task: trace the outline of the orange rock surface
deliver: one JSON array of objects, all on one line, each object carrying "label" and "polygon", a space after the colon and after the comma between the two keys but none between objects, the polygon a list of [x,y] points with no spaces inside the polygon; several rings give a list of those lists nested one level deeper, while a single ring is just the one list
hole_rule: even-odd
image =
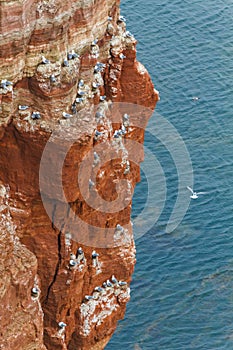
[{"label": "orange rock surface", "polygon": [[[159,97],[146,70],[136,59],[136,40],[126,29],[126,23],[119,18],[119,0],[75,0],[68,2],[51,0],[45,1],[23,0],[8,1],[0,0],[0,181],[0,300],[2,306],[0,312],[0,348],[5,350],[66,349],[70,350],[103,349],[113,334],[118,320],[124,317],[125,307],[130,298],[129,286],[135,263],[135,249],[130,218],[133,187],[140,179],[139,162],[143,160],[143,149],[144,129]],[[115,130],[122,127],[122,114],[129,107],[132,126],[126,126],[126,135],[114,137]],[[114,202],[116,209],[119,192],[125,205],[119,210],[108,211],[101,207],[97,194],[108,204]],[[99,150],[100,166],[93,164],[93,147]],[[112,278],[113,274],[118,281],[128,282],[122,285],[117,282],[107,286],[102,285]],[[88,153],[92,155],[90,164],[83,167],[83,160]],[[53,136],[52,154],[43,152],[49,144]],[[127,102],[143,106],[134,110]],[[134,141],[138,143],[137,153],[130,144]],[[116,231],[117,224],[124,228],[124,233]],[[84,255],[77,254],[77,248],[82,248]],[[95,136],[96,129],[103,134],[99,137]],[[93,251],[97,251],[98,259],[93,258]],[[106,100],[99,102],[102,95],[106,95]],[[127,188],[121,180],[127,180]],[[42,64],[43,57],[49,61]],[[95,180],[91,186],[88,179]],[[74,55],[67,60],[67,54]],[[18,106],[29,106],[24,109]]]}]

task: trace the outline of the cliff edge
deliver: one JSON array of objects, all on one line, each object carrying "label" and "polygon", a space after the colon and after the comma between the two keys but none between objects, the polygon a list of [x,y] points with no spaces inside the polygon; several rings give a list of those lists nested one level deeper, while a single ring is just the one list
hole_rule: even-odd
[{"label": "cliff edge", "polygon": [[[68,2],[57,0],[16,0],[8,1],[0,0],[0,177],[0,300],[2,306],[0,312],[0,350],[104,349],[115,329],[119,319],[123,318],[126,304],[131,296],[129,286],[135,263],[135,248],[130,219],[132,191],[135,185],[140,179],[139,162],[143,160],[143,151],[137,152],[138,161],[131,162],[127,148],[127,141],[143,143],[144,127],[159,98],[146,70],[136,59],[136,39],[126,28],[125,18],[120,15],[119,0],[72,0]],[[120,192],[125,205],[119,210],[104,211],[95,195],[99,193],[107,204],[115,201]],[[84,159],[89,153],[91,165],[82,167]],[[134,117],[142,122],[130,125]],[[99,235],[93,231],[93,227],[102,229]],[[132,105],[142,106],[135,111]],[[106,153],[112,155],[104,160]],[[87,194],[83,193],[82,187],[86,188]]]}]

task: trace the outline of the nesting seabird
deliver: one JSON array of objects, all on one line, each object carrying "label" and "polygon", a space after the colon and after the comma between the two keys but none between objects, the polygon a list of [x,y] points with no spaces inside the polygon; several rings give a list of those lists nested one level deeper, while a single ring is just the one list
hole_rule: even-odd
[{"label": "nesting seabird", "polygon": [[78,95],[80,96],[84,96],[86,94],[85,91],[79,90],[78,91]]},{"label": "nesting seabird", "polygon": [[99,254],[94,250],[92,253],[92,259],[93,267],[98,268],[99,267],[99,263],[98,260]]},{"label": "nesting seabird", "polygon": [[39,291],[39,288],[35,287],[33,287],[31,291],[31,295],[34,297],[38,297],[39,293],[40,289]]},{"label": "nesting seabird", "polygon": [[126,175],[130,173],[130,163],[127,159],[126,163],[126,167],[124,173]]},{"label": "nesting seabird", "polygon": [[105,95],[101,95],[103,96],[100,96],[100,101],[105,101],[106,100],[106,96]]},{"label": "nesting seabird", "polygon": [[116,231],[124,233],[124,228],[119,224],[117,224],[115,230]]},{"label": "nesting seabird", "polygon": [[68,325],[67,324],[61,321],[61,322],[58,323],[59,328],[64,328]]},{"label": "nesting seabird", "polygon": [[87,301],[95,299],[94,298],[94,297],[89,295],[85,295],[85,298]]},{"label": "nesting seabird", "polygon": [[63,118],[68,119],[72,117],[72,115],[68,113],[64,112],[62,114]]},{"label": "nesting seabird", "polygon": [[111,279],[114,284],[118,284],[118,281],[114,275],[112,275]]},{"label": "nesting seabird", "polygon": [[126,22],[126,18],[123,16],[119,16],[118,21],[121,22]]},{"label": "nesting seabird", "polygon": [[64,59],[63,64],[63,66],[68,67],[69,65],[68,60],[66,59]]},{"label": "nesting seabird", "polygon": [[105,289],[107,287],[107,283],[106,282],[102,282],[104,283],[102,284]]},{"label": "nesting seabird", "polygon": [[82,78],[78,83],[78,87],[83,87],[84,85],[84,80]]},{"label": "nesting seabird", "polygon": [[113,17],[112,16],[108,16],[108,21],[112,21],[113,19]]},{"label": "nesting seabird", "polygon": [[42,63],[45,64],[49,64],[50,62],[50,60],[46,59],[43,55],[42,57]]},{"label": "nesting seabird", "polygon": [[85,259],[83,249],[80,247],[79,247],[76,253],[76,257],[77,261],[78,264],[83,261],[84,263]]},{"label": "nesting seabird", "polygon": [[73,58],[72,52],[68,52],[67,54],[67,58],[68,60],[72,60]]},{"label": "nesting seabird", "polygon": [[76,114],[77,112],[76,104],[74,102],[71,107],[72,114]]},{"label": "nesting seabird", "polygon": [[99,62],[97,62],[94,68],[94,72],[97,73],[102,72],[106,66],[106,64]]},{"label": "nesting seabird", "polygon": [[119,56],[119,58],[123,60],[124,59],[127,57],[122,53],[120,53]]},{"label": "nesting seabird", "polygon": [[50,77],[50,81],[53,83],[57,82],[56,81],[56,79],[54,74],[53,73]]},{"label": "nesting seabird", "polygon": [[71,51],[72,57],[73,59],[78,58],[81,56],[78,54],[73,50]]},{"label": "nesting seabird", "polygon": [[96,286],[94,290],[100,293],[103,292],[103,288],[102,288],[99,286],[97,286],[97,288]]},{"label": "nesting seabird", "polygon": [[122,136],[122,132],[119,130],[115,130],[114,134],[113,135],[114,138],[120,138]]},{"label": "nesting seabird", "polygon": [[101,85],[95,82],[93,82],[92,85],[93,88],[96,89]]},{"label": "nesting seabird", "polygon": [[75,267],[77,264],[78,263],[74,260],[72,258],[69,262],[70,267]]},{"label": "nesting seabird", "polygon": [[125,113],[123,116],[123,121],[129,121],[130,116],[129,115]]},{"label": "nesting seabird", "polygon": [[127,132],[125,127],[124,124],[123,124],[121,128],[122,135],[125,135]]},{"label": "nesting seabird", "polygon": [[111,288],[112,286],[113,288],[113,285],[108,279],[106,282],[107,287]]},{"label": "nesting seabird", "polygon": [[77,251],[76,258],[79,254],[80,255],[84,254],[83,250],[80,246]]},{"label": "nesting seabird", "polygon": [[31,117],[34,121],[35,120],[41,119],[41,116],[39,112],[35,111],[33,112],[32,112]]},{"label": "nesting seabird", "polygon": [[134,37],[134,36],[130,31],[126,31],[125,34],[125,36],[130,38]]},{"label": "nesting seabird", "polygon": [[80,97],[79,97],[75,99],[76,103],[80,103],[84,101],[84,98]]},{"label": "nesting seabird", "polygon": [[94,46],[98,44],[98,38],[97,38],[93,40],[91,44],[91,46]]},{"label": "nesting seabird", "polygon": [[99,130],[95,130],[95,137],[96,139],[101,136],[103,136],[103,133],[98,131]]},{"label": "nesting seabird", "polygon": [[128,127],[130,122],[130,116],[129,115],[125,113],[123,116],[123,123],[124,127]]},{"label": "nesting seabird", "polygon": [[0,87],[4,89],[8,89],[8,86],[12,86],[14,84],[12,82],[5,79],[3,79],[2,81],[1,79]]},{"label": "nesting seabird", "polygon": [[120,281],[118,282],[119,286],[126,286],[127,284],[128,283],[124,281]]},{"label": "nesting seabird", "polygon": [[76,255],[74,253],[70,253],[70,259],[72,260],[76,260]]},{"label": "nesting seabird", "polygon": [[207,192],[194,192],[192,188],[188,186],[187,185],[187,189],[193,194],[189,197],[193,199],[197,199],[200,194],[204,194]]},{"label": "nesting seabird", "polygon": [[4,79],[2,81],[1,79],[0,87],[4,89],[6,89],[7,88],[6,83],[6,81],[8,80]]},{"label": "nesting seabird", "polygon": [[98,73],[102,71],[102,69],[98,66],[96,65],[94,68],[94,73]]},{"label": "nesting seabird", "polygon": [[95,250],[92,252],[92,259],[96,259],[99,255]]},{"label": "nesting seabird", "polygon": [[26,105],[20,105],[19,104],[18,109],[23,111],[28,109],[30,107]]}]

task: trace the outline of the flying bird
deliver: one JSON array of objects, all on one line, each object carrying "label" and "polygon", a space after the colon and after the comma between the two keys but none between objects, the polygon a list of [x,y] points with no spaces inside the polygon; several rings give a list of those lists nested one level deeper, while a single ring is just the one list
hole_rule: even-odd
[{"label": "flying bird", "polygon": [[197,192],[193,191],[193,189],[191,187],[187,186],[187,188],[192,194],[190,197],[190,198],[195,199],[197,199],[198,198],[200,194],[205,194],[205,192]]}]

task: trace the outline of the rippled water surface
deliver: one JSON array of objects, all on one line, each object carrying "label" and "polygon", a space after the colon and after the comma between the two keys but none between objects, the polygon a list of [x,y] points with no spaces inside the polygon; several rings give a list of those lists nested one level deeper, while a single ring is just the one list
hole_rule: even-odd
[{"label": "rippled water surface", "polygon": [[[137,249],[137,263],[131,286],[131,301],[128,305],[125,319],[119,322],[118,328],[107,348],[109,350],[127,349],[176,350],[233,349],[233,222],[232,218],[233,200],[233,51],[233,3],[229,0],[181,0],[133,0],[122,0],[122,14],[127,17],[127,27],[138,39],[138,59],[146,66],[150,73],[156,88],[160,91],[161,99],[155,110],[173,124],[184,140],[192,160],[195,188],[208,192],[191,203],[182,223],[170,234],[165,233],[165,224],[169,217],[177,194],[178,178],[175,166],[167,150],[152,138],[151,134],[147,133],[146,142],[158,159],[166,177],[167,185],[167,198],[163,212],[155,226],[146,234],[136,241]],[[147,188],[147,183],[142,173],[142,181],[135,190],[133,217],[137,216],[142,206]],[[193,101],[192,96],[200,97],[199,101]],[[156,123],[156,113],[152,123]]]}]

